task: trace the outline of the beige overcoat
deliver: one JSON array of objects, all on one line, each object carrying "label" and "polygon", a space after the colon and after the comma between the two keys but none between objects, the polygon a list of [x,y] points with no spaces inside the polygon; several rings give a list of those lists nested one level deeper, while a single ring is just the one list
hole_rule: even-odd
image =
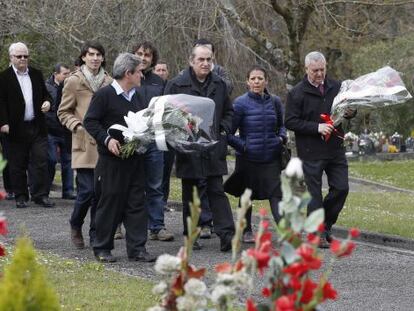
[{"label": "beige overcoat", "polygon": [[[87,133],[83,127],[77,129],[75,133],[74,130],[78,124],[82,125],[84,117],[87,111],[94,93],[82,72],[79,69],[70,75],[65,81],[65,82],[62,94],[62,99],[57,114],[60,122],[72,132],[72,169],[86,168],[90,168],[94,169],[96,165],[98,157],[96,141]],[[112,79],[107,73],[101,87],[105,86],[111,83]]]}]

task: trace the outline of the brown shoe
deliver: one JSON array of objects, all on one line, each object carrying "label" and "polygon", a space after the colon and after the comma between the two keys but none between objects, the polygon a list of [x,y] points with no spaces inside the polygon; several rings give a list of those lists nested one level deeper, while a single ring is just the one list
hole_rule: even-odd
[{"label": "brown shoe", "polygon": [[149,235],[149,239],[151,240],[168,241],[173,241],[174,239],[174,235],[166,230],[165,228],[164,228],[158,231],[150,231]]},{"label": "brown shoe", "polygon": [[72,227],[71,232],[71,238],[72,242],[77,249],[82,249],[86,246],[85,245],[83,237],[82,232],[80,229],[73,229]]},{"label": "brown shoe", "polygon": [[122,232],[121,224],[119,225],[118,226],[115,233],[114,238],[115,240],[124,239],[124,236]]}]

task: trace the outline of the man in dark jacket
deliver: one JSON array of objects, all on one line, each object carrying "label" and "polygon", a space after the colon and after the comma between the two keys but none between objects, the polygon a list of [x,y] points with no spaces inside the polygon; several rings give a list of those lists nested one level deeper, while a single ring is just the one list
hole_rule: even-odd
[{"label": "man in dark jacket", "polygon": [[[164,165],[164,152],[157,149],[155,142],[149,146],[145,154],[146,190],[146,205],[149,215],[149,240],[172,241],[175,235],[166,230],[164,219],[164,193],[162,188]],[[138,44],[134,47],[133,52],[141,61],[141,68],[143,76],[141,80],[141,86],[138,88],[138,92],[146,107],[147,107],[152,98],[163,94],[164,88],[164,81],[152,71],[153,67],[157,64],[158,58],[158,51],[152,43],[148,42],[143,42]]]},{"label": "man in dark jacket", "polygon": [[[232,214],[228,198],[224,193],[222,175],[227,174],[227,165],[226,161],[227,147],[226,135],[230,133],[233,111],[226,86],[220,77],[211,72],[211,64],[213,60],[212,50],[206,46],[195,46],[190,57],[190,67],[167,83],[164,94],[186,94],[211,98],[215,102],[214,131],[218,142],[212,150],[187,154],[177,152],[176,166],[177,176],[182,179],[182,190],[184,234],[187,234],[186,218],[190,215],[189,203],[192,199],[192,189],[195,185],[199,189],[199,179],[206,179],[207,184],[206,191],[213,217],[214,228],[221,241],[221,251],[229,251],[231,247],[231,240],[234,233],[234,226]],[[198,242],[195,247],[199,248]]]},{"label": "man in dark jacket", "polygon": [[[327,248],[332,239],[330,234],[332,225],[335,223],[344,204],[349,190],[348,179],[348,166],[342,139],[335,134],[333,125],[325,123],[321,119],[321,114],[330,114],[333,100],[339,91],[341,83],[326,77],[326,61],[324,55],[319,52],[311,52],[305,58],[305,64],[306,74],[303,80],[294,87],[288,94],[285,119],[285,127],[295,132],[296,144],[298,155],[303,162],[303,169],[308,190],[313,198],[308,207],[308,214],[319,208],[325,208],[325,234],[321,237],[320,248]],[[322,194],[322,175],[324,171],[328,178],[329,192],[323,199]],[[350,118],[354,116],[357,111],[347,111],[346,117]],[[338,126],[337,131],[342,133],[342,129]]]},{"label": "man in dark jacket", "polygon": [[41,72],[29,66],[29,52],[27,46],[23,43],[19,42],[11,44],[9,51],[11,65],[0,74],[0,132],[7,135],[9,150],[8,149],[9,158],[11,183],[15,196],[17,208],[24,208],[28,206],[27,202],[29,198],[27,180],[27,171],[30,160],[33,177],[31,181],[32,191],[32,201],[44,207],[53,207],[54,203],[48,200],[48,187],[49,181],[47,165],[47,129],[44,115],[50,108],[50,96],[46,89],[44,80]]},{"label": "man in dark jacket", "polygon": [[143,168],[143,156],[135,154],[125,160],[120,157],[120,148],[123,141],[122,135],[118,136],[118,132],[108,134],[108,128],[114,124],[126,125],[124,117],[129,111],[136,112],[145,107],[138,97],[136,89],[140,82],[141,74],[139,66],[140,62],[138,57],[129,53],[123,53],[116,58],[113,68],[113,76],[114,80],[111,85],[105,86],[95,93],[84,119],[84,127],[97,142],[99,157],[95,172],[95,192],[99,198],[95,217],[96,235],[93,245],[94,254],[97,260],[103,262],[116,262],[110,251],[114,248],[114,235],[117,225],[122,221],[126,229],[126,236],[127,254],[130,261],[137,261],[148,262],[155,261],[155,257],[147,253],[145,246],[147,239],[147,210],[144,205],[145,193],[145,176]]},{"label": "man in dark jacket", "polygon": [[68,76],[70,72],[69,67],[63,64],[59,63],[54,66],[54,72],[46,82],[46,87],[52,98],[52,102],[51,109],[46,114],[46,121],[48,129],[48,157],[50,182],[50,186],[52,185],[55,175],[55,167],[58,161],[58,154],[57,150],[59,147],[62,178],[62,198],[72,200],[76,198],[74,194],[74,184],[73,180],[74,176],[71,166],[71,132],[62,126],[57,117],[57,110],[61,101],[63,85],[64,81]]}]

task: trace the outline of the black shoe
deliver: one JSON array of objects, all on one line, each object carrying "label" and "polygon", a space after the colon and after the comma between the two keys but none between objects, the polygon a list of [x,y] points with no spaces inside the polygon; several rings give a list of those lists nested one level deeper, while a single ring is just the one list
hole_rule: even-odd
[{"label": "black shoe", "polygon": [[35,204],[39,205],[46,208],[51,208],[55,206],[55,203],[51,202],[48,197],[42,197],[44,198],[35,199],[33,200]]},{"label": "black shoe", "polygon": [[76,195],[72,192],[68,193],[66,193],[62,195],[62,199],[69,200],[74,200],[76,199]]},{"label": "black shoe", "polygon": [[232,248],[232,234],[225,234],[224,236],[220,238],[220,250],[223,252],[227,252],[231,250]]},{"label": "black shoe", "polygon": [[6,198],[4,199],[9,200],[14,200],[15,198],[15,196],[13,192],[7,192]]},{"label": "black shoe", "polygon": [[129,261],[150,262],[155,262],[157,257],[151,255],[146,251],[139,251],[135,256],[129,257],[128,256]]},{"label": "black shoe", "polygon": [[95,253],[95,257],[99,262],[110,263],[116,262],[116,258],[112,256],[111,252],[109,251],[96,251],[98,252],[93,252]]},{"label": "black shoe", "polygon": [[16,201],[16,208],[25,208],[29,207],[29,204],[27,202],[23,201]]},{"label": "black shoe", "polygon": [[327,242],[331,243],[334,237],[333,237],[331,232],[330,230],[326,230],[324,233],[325,237],[327,241]]}]

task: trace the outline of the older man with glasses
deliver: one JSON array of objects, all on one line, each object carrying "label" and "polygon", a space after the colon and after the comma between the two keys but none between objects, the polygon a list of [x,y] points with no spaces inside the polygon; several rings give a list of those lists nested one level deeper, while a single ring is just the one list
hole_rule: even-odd
[{"label": "older man with glasses", "polygon": [[29,66],[29,52],[27,47],[24,43],[19,42],[9,45],[10,66],[0,74],[0,131],[8,144],[8,149],[6,153],[13,156],[8,157],[12,190],[15,194],[16,208],[23,208],[28,207],[27,169],[30,161],[33,177],[31,181],[32,201],[38,205],[49,208],[55,206],[48,198],[48,188],[49,182],[47,162],[47,131],[44,113],[50,109],[50,96],[46,89],[44,80],[41,72]]}]

